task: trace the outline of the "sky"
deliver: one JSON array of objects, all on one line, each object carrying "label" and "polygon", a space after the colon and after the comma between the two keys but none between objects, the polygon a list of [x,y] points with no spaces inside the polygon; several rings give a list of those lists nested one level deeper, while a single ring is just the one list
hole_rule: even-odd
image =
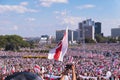
[{"label": "sky", "polygon": [[55,31],[65,29],[68,25],[68,28],[74,30],[78,29],[78,23],[82,21],[87,19],[91,19],[96,22],[101,22],[102,24],[102,31],[106,37],[111,35],[111,28],[118,28],[118,27],[120,24],[120,1],[118,0],[0,0],[0,35],[10,35],[15,34],[19,35],[23,37],[40,37],[40,36],[45,34],[55,36]]}]

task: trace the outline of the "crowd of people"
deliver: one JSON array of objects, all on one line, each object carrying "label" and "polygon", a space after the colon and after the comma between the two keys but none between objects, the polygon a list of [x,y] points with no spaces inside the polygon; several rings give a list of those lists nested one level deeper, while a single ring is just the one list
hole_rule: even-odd
[{"label": "crowd of people", "polygon": [[[25,58],[22,56],[30,56],[28,55],[35,56],[47,56],[47,53],[43,53],[25,52],[20,52],[4,51],[0,51],[0,80],[3,79],[7,76],[15,73],[16,72],[29,71],[35,73],[36,73],[41,76],[44,80],[46,80],[49,78],[51,78],[53,80],[60,80],[58,79],[65,80],[104,80],[119,80],[120,78],[120,44],[116,43],[109,43],[111,44],[103,43],[97,44],[88,44],[84,45],[84,48],[81,44],[81,46],[73,46],[69,47],[67,52],[65,56],[64,55],[64,60],[63,62],[52,60],[47,59],[43,58]],[[66,65],[69,64],[73,64],[75,67],[75,76],[77,76],[73,78],[74,75],[72,73],[73,68],[70,68],[69,71],[66,71]],[[63,75],[67,75],[67,78],[63,79]],[[66,74],[63,74],[64,73]]]}]

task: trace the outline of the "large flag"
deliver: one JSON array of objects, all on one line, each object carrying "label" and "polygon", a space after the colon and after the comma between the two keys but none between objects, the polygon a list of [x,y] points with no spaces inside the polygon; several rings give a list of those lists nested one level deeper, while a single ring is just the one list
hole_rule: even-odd
[{"label": "large flag", "polygon": [[48,55],[48,59],[52,59],[60,61],[63,61],[63,58],[66,52],[67,52],[68,44],[68,28],[67,28],[64,34],[63,38],[56,47],[56,48],[50,50]]}]

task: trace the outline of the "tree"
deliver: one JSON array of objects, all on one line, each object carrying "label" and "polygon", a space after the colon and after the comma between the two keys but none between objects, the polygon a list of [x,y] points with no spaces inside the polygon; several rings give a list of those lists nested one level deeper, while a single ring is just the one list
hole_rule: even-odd
[{"label": "tree", "polygon": [[10,50],[13,51],[19,50],[19,47],[16,45],[12,43],[8,43],[10,44],[6,44],[5,48],[5,52],[6,51]]},{"label": "tree", "polygon": [[0,48],[6,47],[5,46],[7,41],[4,36],[0,36]]},{"label": "tree", "polygon": [[95,43],[95,41],[89,38],[86,38],[85,41],[87,43]]},{"label": "tree", "polygon": [[97,34],[96,36],[95,34],[95,38],[98,43],[103,43],[107,41],[107,38],[102,36],[102,35]]},{"label": "tree", "polygon": [[112,37],[107,37],[107,42],[110,43],[116,43],[117,41],[118,40]]},{"label": "tree", "polygon": [[120,35],[118,38],[118,41],[120,41]]},{"label": "tree", "polygon": [[35,42],[31,40],[32,41],[28,41],[29,44],[31,49],[34,48],[35,48]]},{"label": "tree", "polygon": [[6,35],[4,36],[0,36],[0,46],[1,48],[5,48],[5,50],[19,50],[19,48],[24,47],[29,47],[30,46],[28,42],[24,41],[22,37],[17,35]]}]

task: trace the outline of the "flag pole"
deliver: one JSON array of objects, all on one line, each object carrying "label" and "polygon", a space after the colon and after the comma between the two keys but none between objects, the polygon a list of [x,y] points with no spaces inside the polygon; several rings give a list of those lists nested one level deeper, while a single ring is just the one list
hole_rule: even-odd
[{"label": "flag pole", "polygon": [[82,39],[83,48],[83,52],[85,55],[85,26],[82,26],[82,33],[83,41]]}]

